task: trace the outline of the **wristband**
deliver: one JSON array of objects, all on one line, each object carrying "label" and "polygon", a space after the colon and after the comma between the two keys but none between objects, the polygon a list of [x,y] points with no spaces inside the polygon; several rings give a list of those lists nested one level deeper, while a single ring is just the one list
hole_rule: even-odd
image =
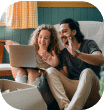
[{"label": "wristband", "polygon": [[79,50],[75,50],[76,53],[75,54],[73,57],[77,58],[81,52]]},{"label": "wristband", "polygon": [[54,67],[59,70],[61,66],[60,62],[57,66]]}]

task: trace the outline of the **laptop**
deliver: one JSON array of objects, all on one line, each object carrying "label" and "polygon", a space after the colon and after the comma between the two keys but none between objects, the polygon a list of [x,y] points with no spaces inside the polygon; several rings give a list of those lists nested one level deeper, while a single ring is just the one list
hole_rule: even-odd
[{"label": "laptop", "polygon": [[10,65],[14,67],[18,67],[33,68],[37,68],[36,65],[36,59],[35,50],[35,46],[33,45],[9,45],[9,53]]}]

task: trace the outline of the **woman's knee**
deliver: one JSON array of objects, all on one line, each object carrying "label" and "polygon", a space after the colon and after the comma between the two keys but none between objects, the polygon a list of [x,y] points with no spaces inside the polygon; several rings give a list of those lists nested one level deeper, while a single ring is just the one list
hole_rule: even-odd
[{"label": "woman's knee", "polygon": [[19,68],[17,72],[17,76],[23,76],[27,75],[27,73],[26,69],[20,68]]},{"label": "woman's knee", "polygon": [[40,77],[41,76],[41,72],[40,74],[37,70],[33,69],[31,69],[28,71],[28,75],[31,76],[36,77]]},{"label": "woman's knee", "polygon": [[40,77],[41,73],[40,74],[37,70],[33,69],[30,69],[28,72],[28,84],[33,84],[35,80],[36,82],[36,84],[40,81],[36,81],[36,79],[38,79]]},{"label": "woman's knee", "polygon": [[38,71],[34,69],[30,69],[29,68],[28,73],[34,74],[37,74]]}]

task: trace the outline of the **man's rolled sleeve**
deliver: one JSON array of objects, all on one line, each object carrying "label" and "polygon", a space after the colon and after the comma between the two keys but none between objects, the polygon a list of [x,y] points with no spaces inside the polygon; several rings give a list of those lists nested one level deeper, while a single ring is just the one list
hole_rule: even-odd
[{"label": "man's rolled sleeve", "polygon": [[100,51],[102,54],[102,52],[99,48],[96,42],[92,40],[89,40],[88,45],[89,50],[89,54],[91,54],[95,51]]}]

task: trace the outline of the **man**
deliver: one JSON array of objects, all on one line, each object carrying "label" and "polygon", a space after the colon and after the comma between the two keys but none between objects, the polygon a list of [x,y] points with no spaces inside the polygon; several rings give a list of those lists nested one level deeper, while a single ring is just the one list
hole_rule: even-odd
[{"label": "man", "polygon": [[[57,66],[55,67],[61,71],[56,70],[56,69],[51,67],[46,70],[47,72],[47,77],[48,83],[52,93],[57,101],[60,108],[60,110],[81,110],[84,108],[88,108],[92,106],[98,102],[100,98],[99,91],[99,82],[100,74],[99,76],[100,68],[100,67],[103,63],[103,56],[100,50],[95,41],[91,40],[85,39],[80,30],[78,22],[75,21],[71,19],[64,19],[66,20],[62,20],[60,24],[60,32],[59,30],[60,36],[61,41],[62,39],[63,44],[65,47],[61,52],[61,56],[59,65],[54,65],[52,66]],[[43,52],[43,57],[44,61],[50,64],[50,62],[54,62],[54,64],[58,62],[59,62],[57,56],[54,54],[52,57],[49,53]]]}]

